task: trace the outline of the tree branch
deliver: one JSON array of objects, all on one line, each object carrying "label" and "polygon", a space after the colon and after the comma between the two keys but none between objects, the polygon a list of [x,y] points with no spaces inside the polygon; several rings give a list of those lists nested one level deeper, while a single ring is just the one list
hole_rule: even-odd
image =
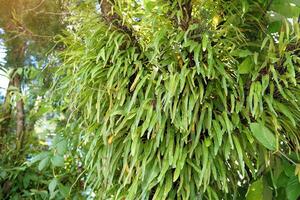
[{"label": "tree branch", "polygon": [[101,9],[101,13],[103,18],[109,26],[111,24],[128,34],[134,41],[138,40],[133,36],[133,30],[127,26],[123,24],[122,25],[122,20],[120,16],[116,13],[113,10],[113,4],[108,0],[99,0],[100,7]]},{"label": "tree branch", "polygon": [[46,0],[41,0],[35,7],[27,9],[27,10],[24,11],[28,12],[33,11],[40,7],[45,1]]},{"label": "tree branch", "polygon": [[191,0],[188,0],[187,2],[182,5],[183,15],[182,21],[180,25],[181,26],[183,30],[187,30],[189,26],[192,16],[192,4]]}]

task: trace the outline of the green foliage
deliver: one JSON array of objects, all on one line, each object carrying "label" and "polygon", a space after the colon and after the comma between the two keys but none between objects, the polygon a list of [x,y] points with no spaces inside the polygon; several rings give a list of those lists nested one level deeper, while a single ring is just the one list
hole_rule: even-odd
[{"label": "green foliage", "polygon": [[300,1],[298,0],[274,0],[272,3],[271,8],[272,10],[281,15],[287,17],[292,18],[296,16],[296,17],[300,15]]},{"label": "green foliage", "polygon": [[[11,84],[7,91],[4,103],[0,102],[0,122],[7,120],[9,123],[0,123],[0,151],[1,155],[0,164],[0,199],[63,199],[67,198],[78,199],[84,198],[82,180],[77,179],[82,172],[81,165],[81,158],[75,155],[77,149],[69,143],[74,140],[63,138],[64,131],[60,129],[63,119],[59,118],[63,113],[58,105],[60,101],[54,98],[50,101],[49,89],[52,79],[51,74],[58,63],[54,52],[47,52],[54,47],[54,36],[60,32],[63,26],[61,19],[65,15],[62,11],[62,1],[54,0],[28,0],[0,0],[0,28],[5,31],[1,34],[1,49],[3,44],[7,54],[3,64],[0,69],[10,71],[9,77]],[[18,125],[16,103],[21,100],[24,102],[24,110],[22,114],[25,115],[24,137],[22,138],[24,145],[23,149],[16,148],[19,139],[16,133],[16,123]],[[46,138],[51,140],[54,134],[48,134],[46,125],[42,133],[37,131],[37,124],[45,120],[56,124],[56,129],[55,138],[50,146],[50,151],[44,141]],[[20,76],[18,86],[13,82],[15,75]],[[70,130],[63,126],[64,130]]]},{"label": "green foliage", "polygon": [[251,123],[250,125],[250,129],[255,138],[260,142],[267,148],[270,150],[276,150],[276,139],[275,137],[268,128],[264,127],[262,124],[256,123]]},{"label": "green foliage", "polygon": [[250,200],[263,200],[264,198],[263,193],[263,189],[264,185],[263,184],[263,180],[261,179],[259,180],[258,180],[254,182],[250,185],[249,190],[247,194],[247,198],[245,199]]},{"label": "green foliage", "polygon": [[81,199],[85,196],[80,192],[84,191],[82,187],[82,183],[78,182],[77,177],[80,177],[80,159],[74,155],[75,152],[71,151],[67,152],[67,149],[71,149],[71,146],[67,144],[67,141],[62,137],[57,136],[53,140],[53,144],[49,150],[39,151],[39,153],[34,156],[28,156],[27,161],[20,165],[21,162],[15,162],[15,167],[11,168],[12,162],[11,160],[8,164],[0,163],[0,168],[1,172],[0,177],[0,183],[1,187],[0,192],[0,197],[10,199],[64,199],[66,198]]},{"label": "green foliage", "polygon": [[[274,2],[271,6],[272,11],[281,14],[280,29],[275,36],[267,32],[273,20],[267,11],[269,7],[267,1],[177,1],[132,1],[128,4],[122,1],[114,1],[113,9],[122,19],[115,18],[114,22],[101,18],[94,8],[94,3],[84,2],[74,9],[74,15],[69,18],[72,28],[62,40],[67,47],[61,56],[64,62],[57,73],[56,89],[62,96],[70,112],[69,125],[75,124],[80,126],[81,146],[88,149],[84,166],[87,171],[87,185],[91,186],[100,199],[244,199],[246,194],[243,190],[250,185],[247,195],[248,199],[261,198],[262,191],[278,199],[280,188],[260,178],[264,173],[274,174],[271,163],[292,151],[299,154],[299,127],[300,117],[299,102],[300,98],[299,77],[299,24],[288,22],[283,9],[287,9],[285,1],[280,1],[281,10],[274,9],[279,1]],[[299,194],[293,191],[295,175],[283,198],[296,199]],[[133,20],[135,16],[140,20]]]},{"label": "green foliage", "polygon": [[30,63],[32,58],[37,61],[45,59],[45,55],[54,45],[54,36],[60,33],[63,28],[62,17],[64,16],[62,8],[62,0],[13,0],[9,1],[5,0],[0,0],[1,7],[0,10],[0,27],[5,33],[0,35],[1,39],[4,39],[4,44],[7,52],[5,68],[10,68],[23,67],[26,63]]},{"label": "green foliage", "polygon": [[[59,27],[55,16],[47,17],[41,13],[55,13],[62,5],[54,1],[46,1],[33,10],[24,2],[40,3],[36,1],[25,1],[21,4],[16,1],[3,1],[0,14],[20,21],[23,28],[29,27],[35,34],[30,37],[20,37],[17,44],[24,39],[30,43],[28,56],[33,55],[39,60],[38,66],[49,65],[42,73],[36,65],[17,70],[24,78],[29,94],[22,96],[25,102],[29,135],[22,153],[29,156],[25,159],[17,160],[20,156],[14,149],[13,135],[7,133],[2,142],[7,150],[0,162],[0,199],[80,199],[92,197],[95,191],[97,199],[193,199],[282,199],[295,200],[299,198],[300,176],[299,142],[300,106],[299,70],[300,34],[297,18],[299,14],[299,2],[294,0],[254,1],[247,0],[219,1],[205,0],[147,1],[101,1],[100,11],[93,1],[68,1],[69,15],[65,18],[68,28],[60,41],[62,53],[50,63],[48,58],[57,54],[50,54],[45,60],[38,50],[48,46],[50,41],[37,39],[49,30],[49,34],[53,35]],[[56,124],[55,130],[48,135],[52,145],[44,145],[35,128],[36,122],[43,119]],[[57,69],[51,94],[48,90],[52,79],[51,74]],[[23,10],[18,18],[12,10]],[[0,20],[1,25],[8,21],[3,16]],[[15,100],[19,98],[16,91]]]}]

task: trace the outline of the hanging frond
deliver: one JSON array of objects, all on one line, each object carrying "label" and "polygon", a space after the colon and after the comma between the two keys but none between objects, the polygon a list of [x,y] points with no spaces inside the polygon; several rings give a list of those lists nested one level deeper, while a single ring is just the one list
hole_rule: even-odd
[{"label": "hanging frond", "polygon": [[84,166],[87,172],[86,182],[101,199],[234,199],[245,194],[238,188],[247,185],[261,175],[280,154],[292,151],[299,154],[300,95],[299,80],[299,24],[290,22],[284,19],[278,35],[271,34],[268,30],[270,26],[269,5],[263,1],[195,1],[188,0],[166,1],[100,1],[100,12],[91,12],[93,5],[80,7],[70,19],[72,28],[63,40],[66,48],[62,55],[64,62],[58,72],[57,90],[63,91],[73,118],[81,121],[83,144],[89,148]]}]

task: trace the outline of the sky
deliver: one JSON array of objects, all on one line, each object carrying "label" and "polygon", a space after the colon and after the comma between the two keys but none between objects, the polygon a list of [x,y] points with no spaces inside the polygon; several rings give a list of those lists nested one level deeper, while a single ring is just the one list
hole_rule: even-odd
[{"label": "sky", "polygon": [[[3,41],[0,37],[0,98],[3,95],[5,95],[9,80],[7,77],[7,73],[6,75],[5,71],[1,70],[1,65],[5,64],[6,51],[5,47],[3,43]],[[3,29],[1,27],[0,30],[0,35],[4,33]]]},{"label": "sky", "polygon": [[[7,74],[3,71],[1,69],[0,74],[0,90],[6,89],[9,81],[7,77]],[[1,56],[2,56],[0,53],[0,58],[1,60]]]},{"label": "sky", "polygon": [[[9,79],[8,81],[7,75],[4,71],[0,70],[0,96],[5,95],[6,89],[8,85]],[[6,54],[5,51],[5,47],[4,47],[2,42],[0,39],[0,65],[5,63],[5,58]]]}]

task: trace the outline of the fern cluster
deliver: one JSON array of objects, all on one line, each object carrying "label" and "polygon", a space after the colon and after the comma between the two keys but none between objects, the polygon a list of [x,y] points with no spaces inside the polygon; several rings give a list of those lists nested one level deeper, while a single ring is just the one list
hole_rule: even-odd
[{"label": "fern cluster", "polygon": [[66,48],[62,54],[63,63],[58,72],[57,90],[64,91],[64,99],[70,111],[69,124],[75,123],[82,130],[78,133],[84,147],[88,149],[84,166],[87,175],[86,180],[101,199],[232,199],[239,196],[239,189],[264,173],[281,154],[286,155],[291,151],[299,153],[299,135],[300,109],[299,66],[300,62],[299,51],[299,25],[282,17],[280,29],[274,33],[270,33],[269,5],[263,1],[197,1],[177,0],[175,1],[124,1],[104,2],[110,4],[114,19],[102,17],[104,10],[95,10],[93,2],[84,2],[69,19],[71,24],[69,32],[63,39]]}]

